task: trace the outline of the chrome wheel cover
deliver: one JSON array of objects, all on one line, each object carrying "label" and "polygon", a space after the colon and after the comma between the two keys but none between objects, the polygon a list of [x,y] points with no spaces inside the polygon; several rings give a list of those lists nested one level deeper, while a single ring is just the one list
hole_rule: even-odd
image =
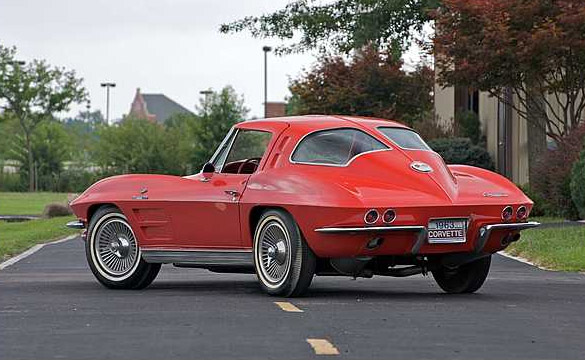
[{"label": "chrome wheel cover", "polygon": [[275,217],[267,217],[262,223],[256,236],[256,244],[255,255],[256,265],[260,275],[265,285],[272,288],[276,288],[286,281],[291,265],[292,258],[290,238],[285,226],[279,218]]},{"label": "chrome wheel cover", "polygon": [[114,217],[105,220],[99,226],[92,236],[93,248],[94,253],[99,266],[108,276],[117,279],[121,279],[132,273],[136,266],[140,257],[140,253],[136,239],[130,225],[123,219],[118,217]]}]

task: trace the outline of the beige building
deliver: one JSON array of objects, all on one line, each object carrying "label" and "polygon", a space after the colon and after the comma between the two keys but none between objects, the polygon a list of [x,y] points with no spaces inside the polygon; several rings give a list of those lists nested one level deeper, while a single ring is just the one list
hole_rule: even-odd
[{"label": "beige building", "polygon": [[451,87],[443,88],[439,85],[435,84],[434,100],[437,119],[444,128],[448,128],[452,126],[456,113],[462,111],[471,111],[477,114],[481,124],[483,134],[487,140],[487,149],[495,162],[497,171],[518,184],[526,184],[529,180],[527,121],[521,117],[508,105],[491,96],[487,93],[474,91],[466,87]]}]

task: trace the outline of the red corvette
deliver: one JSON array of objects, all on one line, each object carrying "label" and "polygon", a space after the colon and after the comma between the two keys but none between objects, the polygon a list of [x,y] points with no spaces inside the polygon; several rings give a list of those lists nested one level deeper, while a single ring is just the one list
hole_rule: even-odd
[{"label": "red corvette", "polygon": [[448,293],[470,293],[481,287],[489,271],[491,255],[519,239],[521,230],[540,225],[526,220],[533,204],[513,183],[498,174],[472,166],[448,165],[412,130],[397,122],[375,119],[340,116],[304,116],[242,122],[233,127],[200,173],[184,177],[156,175],[125,175],[108,178],[95,183],[70,205],[79,219],[67,226],[85,229],[86,254],[91,270],[100,282],[110,288],[144,288],[154,280],[163,262],[180,267],[204,268],[216,272],[255,272],[263,289],[271,295],[293,296],[302,294],[309,286],[314,275],[343,275],[357,277],[383,275],[399,277],[431,272],[440,287]]}]

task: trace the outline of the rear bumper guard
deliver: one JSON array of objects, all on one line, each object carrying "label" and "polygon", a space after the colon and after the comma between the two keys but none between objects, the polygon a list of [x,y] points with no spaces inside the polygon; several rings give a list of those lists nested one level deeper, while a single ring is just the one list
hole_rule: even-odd
[{"label": "rear bumper guard", "polygon": [[500,230],[519,231],[523,230],[537,227],[541,225],[539,222],[526,222],[522,223],[503,223],[486,225],[480,228],[479,233],[478,241],[476,242],[475,251],[479,253],[483,250],[492,232],[493,231]]}]

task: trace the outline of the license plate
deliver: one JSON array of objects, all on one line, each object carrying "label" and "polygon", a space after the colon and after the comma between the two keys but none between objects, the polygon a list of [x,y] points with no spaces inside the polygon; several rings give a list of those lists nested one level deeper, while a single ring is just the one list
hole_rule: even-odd
[{"label": "license plate", "polygon": [[429,243],[466,243],[467,219],[433,219],[428,222],[427,235]]}]

